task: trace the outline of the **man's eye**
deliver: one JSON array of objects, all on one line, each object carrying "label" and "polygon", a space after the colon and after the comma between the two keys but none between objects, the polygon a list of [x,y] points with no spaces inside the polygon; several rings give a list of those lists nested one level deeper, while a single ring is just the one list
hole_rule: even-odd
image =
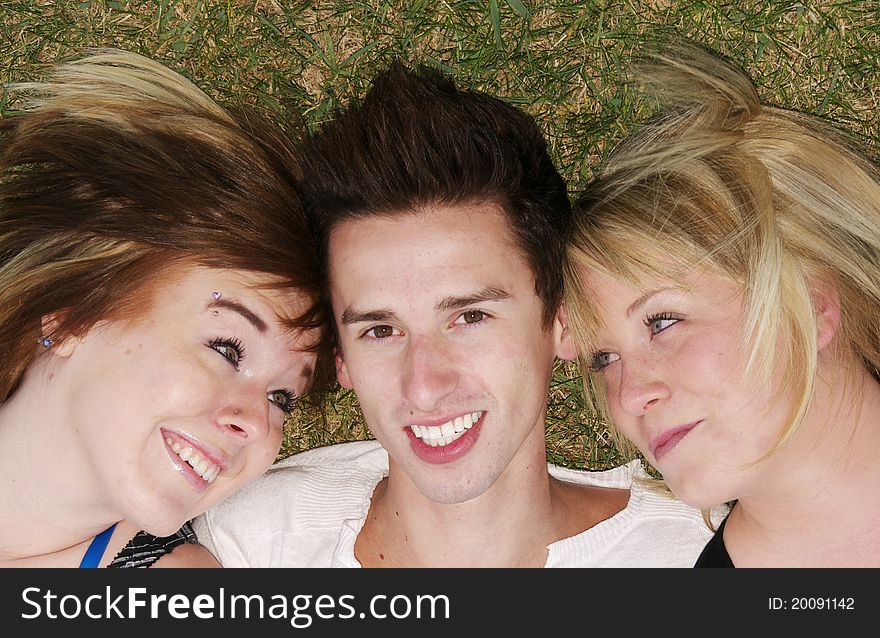
[{"label": "man's eye", "polygon": [[296,399],[296,395],[290,390],[284,389],[286,390],[276,390],[268,394],[269,401],[277,406],[285,413],[289,413],[293,410]]},{"label": "man's eye", "polygon": [[595,372],[601,372],[610,364],[619,359],[619,355],[615,353],[602,351],[604,352],[595,352],[590,363],[591,370]]},{"label": "man's eye", "polygon": [[472,324],[481,322],[486,318],[486,314],[482,311],[478,310],[469,310],[464,312],[458,317],[454,323],[461,324]]},{"label": "man's eye", "polygon": [[381,325],[379,326],[375,326],[369,329],[365,334],[365,335],[375,339],[383,339],[394,335],[394,330],[391,326],[385,325]]},{"label": "man's eye", "polygon": [[233,367],[238,368],[244,356],[244,349],[241,343],[238,339],[214,339],[207,344],[214,350],[222,355]]}]

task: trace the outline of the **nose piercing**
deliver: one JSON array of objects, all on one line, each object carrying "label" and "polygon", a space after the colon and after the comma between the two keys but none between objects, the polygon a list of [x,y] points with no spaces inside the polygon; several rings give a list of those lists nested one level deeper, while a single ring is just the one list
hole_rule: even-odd
[{"label": "nose piercing", "polygon": [[237,415],[241,412],[240,411],[239,409],[235,409],[234,412],[235,415]]}]

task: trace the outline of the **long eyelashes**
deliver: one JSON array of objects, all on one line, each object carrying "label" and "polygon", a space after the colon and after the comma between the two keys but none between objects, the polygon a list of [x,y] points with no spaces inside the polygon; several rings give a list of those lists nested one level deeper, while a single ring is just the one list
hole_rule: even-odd
[{"label": "long eyelashes", "polygon": [[681,320],[681,317],[667,312],[663,312],[647,316],[644,321],[645,326],[649,328],[651,331],[652,336],[662,332],[676,323]]},{"label": "long eyelashes", "polygon": [[602,351],[598,352],[595,352],[592,357],[589,366],[592,372],[600,372],[613,362],[617,356],[615,353]]},{"label": "long eyelashes", "polygon": [[238,371],[241,363],[245,357],[245,350],[241,341],[236,338],[226,339],[228,338],[217,338],[209,341],[208,346],[216,351],[220,354]]},{"label": "long eyelashes", "polygon": [[[208,342],[208,346],[220,354],[238,371],[242,362],[245,357],[245,349],[241,341],[236,338],[216,338]],[[268,393],[268,397],[269,401],[280,409],[286,414],[292,412],[297,399],[297,394],[291,389],[286,388],[273,391]]]},{"label": "long eyelashes", "polygon": [[290,414],[293,410],[296,402],[297,396],[293,390],[285,388],[273,391],[269,393],[269,401],[274,404],[286,414]]},{"label": "long eyelashes", "polygon": [[[682,317],[668,312],[663,312],[646,316],[642,323],[650,330],[652,338],[682,320]],[[609,365],[619,358],[619,354],[613,352],[603,351],[596,351],[592,356],[589,365],[591,372],[601,372]]]}]

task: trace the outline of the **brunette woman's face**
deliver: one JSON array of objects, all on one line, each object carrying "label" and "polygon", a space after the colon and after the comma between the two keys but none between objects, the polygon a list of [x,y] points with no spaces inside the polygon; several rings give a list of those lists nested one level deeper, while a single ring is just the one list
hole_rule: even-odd
[{"label": "brunette woman's face", "polygon": [[75,443],[96,486],[102,490],[107,506],[127,520],[155,534],[170,534],[187,520],[199,514],[263,473],[279,453],[285,416],[308,388],[316,357],[303,349],[316,335],[290,333],[280,324],[279,316],[295,316],[307,302],[299,294],[258,287],[267,279],[244,271],[190,267],[156,287],[141,316],[129,321],[101,321],[66,347],[62,371]]}]

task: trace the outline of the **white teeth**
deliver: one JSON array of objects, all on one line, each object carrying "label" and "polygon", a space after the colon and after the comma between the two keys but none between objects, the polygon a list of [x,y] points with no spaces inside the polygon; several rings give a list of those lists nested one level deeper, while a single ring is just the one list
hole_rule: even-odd
[{"label": "white teeth", "polygon": [[173,441],[170,437],[166,437],[166,443],[182,460],[190,465],[196,473],[204,479],[207,483],[212,483],[220,473],[220,467],[203,458],[190,446],[182,447],[177,442]]},{"label": "white teeth", "polygon": [[422,440],[429,445],[433,447],[440,446],[445,446],[458,439],[480,419],[483,414],[482,410],[460,416],[439,426],[410,425],[410,427],[415,436]]}]

